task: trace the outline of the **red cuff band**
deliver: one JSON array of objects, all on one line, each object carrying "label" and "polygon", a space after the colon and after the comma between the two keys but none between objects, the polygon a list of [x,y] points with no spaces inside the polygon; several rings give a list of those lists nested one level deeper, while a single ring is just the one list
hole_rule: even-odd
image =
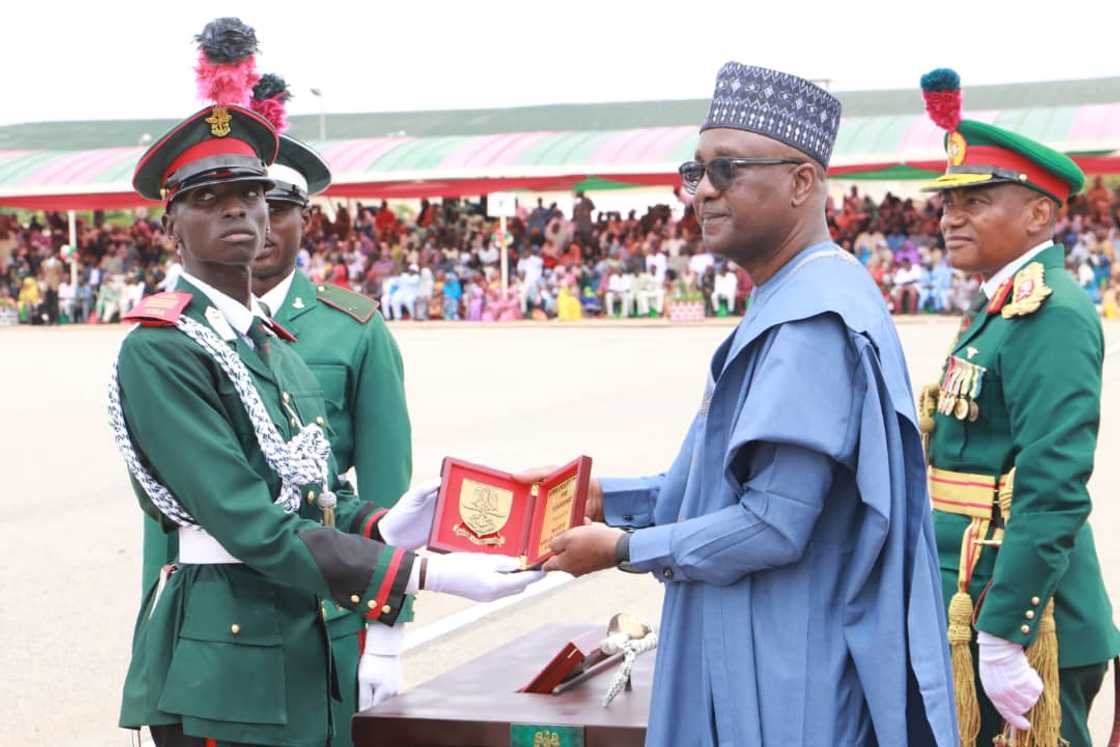
[{"label": "red cuff band", "polygon": [[405,553],[404,549],[394,549],[381,584],[375,598],[375,605],[367,615],[367,619],[376,620],[382,613],[382,609],[388,599]]},{"label": "red cuff band", "polygon": [[372,535],[373,529],[376,524],[384,515],[388,513],[388,509],[380,509],[371,514],[362,525],[361,534],[367,538],[372,539]]}]

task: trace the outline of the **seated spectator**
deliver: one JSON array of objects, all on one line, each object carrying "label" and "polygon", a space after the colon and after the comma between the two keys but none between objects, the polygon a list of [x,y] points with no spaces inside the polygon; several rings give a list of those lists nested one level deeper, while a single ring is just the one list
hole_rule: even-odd
[{"label": "seated spectator", "polygon": [[[610,275],[608,282],[608,288],[605,294],[605,306],[606,314],[611,317],[627,317],[632,315],[634,310],[633,276],[629,273],[615,272]],[[616,302],[621,307],[619,311],[615,312]]]},{"label": "seated spectator", "polygon": [[443,314],[444,319],[450,321],[458,321],[460,317],[460,304],[462,296],[462,288],[458,276],[454,273],[449,273],[444,281],[443,294],[444,301]]},{"label": "seated spectator", "polygon": [[980,289],[982,279],[977,275],[955,271],[951,296],[952,309],[958,313],[966,313],[971,306],[976,294]]},{"label": "seated spectator", "polygon": [[646,257],[646,269],[652,273],[656,281],[659,285],[663,286],[665,281],[665,274],[668,268],[668,257],[657,247],[653,247]]},{"label": "seated spectator", "polygon": [[386,320],[400,319],[400,316],[394,316],[392,305],[392,299],[399,285],[399,276],[389,276],[381,278],[381,288],[380,307]]},{"label": "seated spectator", "polygon": [[913,264],[910,259],[905,258],[893,274],[893,289],[894,313],[916,313],[919,309],[918,302],[920,297],[919,288],[921,277],[921,269]]},{"label": "seated spectator", "polygon": [[933,272],[935,311],[939,313],[950,313],[952,309],[951,299],[954,271],[947,258],[941,250],[935,250],[933,254],[934,267]]},{"label": "seated spectator", "polygon": [[1099,304],[1101,301],[1100,288],[1097,284],[1097,277],[1090,262],[1087,258],[1077,263],[1074,274],[1078,282],[1088,295],[1091,301],[1095,304]]},{"label": "seated spectator", "polygon": [[569,285],[565,284],[559,288],[557,295],[557,318],[563,321],[581,320],[582,316],[582,308],[579,297],[575,294]]},{"label": "seated spectator", "polygon": [[119,275],[111,275],[107,282],[102,283],[98,296],[95,312],[97,321],[101,323],[110,323],[120,318],[120,305],[124,289],[123,277]]},{"label": "seated spectator", "polygon": [[76,308],[77,320],[84,324],[92,320],[90,318],[93,313],[95,302],[93,288],[91,284],[85,281],[80,281],[76,293]]},{"label": "seated spectator", "polygon": [[6,283],[0,283],[0,326],[13,326],[19,324],[19,313],[17,301],[11,297],[11,293],[9,287]]},{"label": "seated spectator", "polygon": [[67,323],[74,323],[76,288],[68,280],[64,280],[59,284],[58,296],[60,315],[60,321]]},{"label": "seated spectator", "polygon": [[403,319],[402,312],[407,310],[409,318],[413,320],[417,319],[416,303],[420,286],[420,276],[416,265],[411,265],[408,270],[398,278],[393,294],[390,301],[394,318]]},{"label": "seated spectator", "polygon": [[21,323],[41,324],[44,320],[41,312],[42,300],[39,283],[32,277],[25,277],[22,283],[18,298],[18,312]]},{"label": "seated spectator", "polygon": [[434,275],[429,267],[425,266],[419,269],[419,280],[415,304],[417,320],[424,320],[428,319],[429,313],[429,307],[432,299],[435,282]]},{"label": "seated spectator", "polygon": [[134,308],[141,300],[144,294],[145,287],[145,283],[142,275],[135,275],[127,279],[120,301],[120,313],[122,317]]},{"label": "seated spectator", "polygon": [[708,268],[713,266],[715,262],[713,255],[707,251],[703,251],[692,255],[688,262],[688,270],[698,278],[702,277]]},{"label": "seated spectator", "polygon": [[656,275],[652,272],[647,270],[639,274],[635,279],[633,286],[634,298],[638,316],[642,317],[653,316],[661,316],[664,312],[664,285],[658,281]]},{"label": "seated spectator", "polygon": [[869,260],[867,267],[869,273],[881,292],[885,302],[889,307],[893,309],[893,303],[890,290],[891,286],[890,263],[890,253],[888,251],[874,254],[873,254]]},{"label": "seated spectator", "polygon": [[1120,318],[1120,282],[1113,278],[1102,292],[1101,313],[1107,319],[1116,319]]},{"label": "seated spectator", "polygon": [[711,302],[712,312],[721,317],[735,313],[736,299],[738,287],[738,279],[737,275],[729,263],[725,263],[720,272],[715,276]]},{"label": "seated spectator", "polygon": [[597,316],[602,313],[603,307],[600,298],[591,285],[586,285],[582,287],[580,299],[582,310],[584,316]]},{"label": "seated spectator", "polygon": [[467,309],[465,317],[467,321],[481,321],[485,304],[485,292],[480,284],[472,281],[466,287],[464,293]]}]

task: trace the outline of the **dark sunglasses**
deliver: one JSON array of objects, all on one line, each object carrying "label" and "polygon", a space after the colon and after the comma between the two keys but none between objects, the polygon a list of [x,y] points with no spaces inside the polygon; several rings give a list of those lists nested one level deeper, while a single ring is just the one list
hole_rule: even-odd
[{"label": "dark sunglasses", "polygon": [[690,194],[695,194],[705,173],[714,189],[721,192],[729,188],[735,179],[737,169],[752,166],[766,166],[786,164],[803,164],[807,161],[782,158],[735,158],[719,157],[706,162],[690,161],[683,163],[678,169],[685,190]]}]

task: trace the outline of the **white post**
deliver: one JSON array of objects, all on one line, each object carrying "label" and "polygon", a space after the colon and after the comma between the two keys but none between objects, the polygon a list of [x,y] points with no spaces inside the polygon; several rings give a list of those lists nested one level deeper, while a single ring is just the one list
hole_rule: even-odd
[{"label": "white post", "polygon": [[70,258],[71,280],[71,286],[72,290],[76,290],[77,282],[78,251],[76,225],[76,211],[72,209],[68,211],[69,237],[69,244],[72,250]]},{"label": "white post", "polygon": [[506,238],[507,224],[507,219],[504,214],[500,217],[499,232],[500,258],[501,288],[503,295],[507,292],[508,286],[508,251]]}]

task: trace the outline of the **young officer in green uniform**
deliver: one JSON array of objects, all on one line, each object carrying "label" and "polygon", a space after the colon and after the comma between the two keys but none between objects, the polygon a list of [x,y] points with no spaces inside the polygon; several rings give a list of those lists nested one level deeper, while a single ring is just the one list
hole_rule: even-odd
[{"label": "young officer in green uniform", "polygon": [[1064,248],[1050,241],[1061,203],[1082,188],[1084,176],[1075,163],[1059,152],[996,126],[960,119],[959,79],[954,72],[940,69],[922,78],[928,108],[935,121],[947,131],[948,171],[929,186],[943,198],[941,228],[952,266],[984,277],[982,289],[949,353],[940,384],[923,389],[919,412],[927,439],[929,482],[946,600],[962,745],[992,744],[1089,747],[1088,713],[1111,658],[1120,652],[1120,634],[1114,626],[1088,520],[1091,504],[1086,485],[1091,476],[1099,422],[1103,341],[1101,324],[1087,296],[1064,268]]},{"label": "young officer in green uniform", "polygon": [[[298,337],[293,347],[309,366],[323,388],[327,409],[326,425],[339,473],[355,468],[360,498],[389,508],[408,487],[411,469],[410,429],[403,384],[403,367],[399,351],[373,300],[333,284],[314,285],[295,265],[303,240],[309,196],[323,191],[330,183],[329,167],[312,148],[293,138],[281,134],[278,158],[268,171],[276,186],[267,192],[271,230],[252,266],[252,291],[278,322]],[[326,620],[336,652],[343,698],[336,705],[336,718],[348,721],[356,711],[387,700],[400,690],[403,623],[411,619],[411,601],[409,597],[395,626],[365,625],[364,617],[328,603]],[[350,743],[340,734],[335,743],[341,747]]]},{"label": "young officer in green uniform", "polygon": [[269,229],[265,193],[272,185],[265,168],[275,157],[279,139],[269,122],[245,108],[215,105],[194,114],[160,139],[142,156],[132,182],[142,196],[166,201],[165,228],[178,244],[185,270],[174,292],[150,296],[127,317],[140,323],[123,341],[110,386],[110,423],[143,511],[179,538],[178,565],[165,567],[146,595],[137,619],[119,723],[127,729],[148,725],[158,747],[247,744],[304,747],[328,745],[336,729],[329,701],[339,696],[339,681],[324,616],[326,599],[386,626],[396,622],[406,593],[425,588],[483,601],[518,592],[541,574],[511,574],[517,559],[463,553],[419,559],[411,551],[425,543],[436,496],[430,488],[409,493],[390,511],[379,516],[374,503],[360,502],[338,476],[321,420],[327,415],[320,384],[290,344],[291,334],[263,314],[250,293],[250,264]]}]

